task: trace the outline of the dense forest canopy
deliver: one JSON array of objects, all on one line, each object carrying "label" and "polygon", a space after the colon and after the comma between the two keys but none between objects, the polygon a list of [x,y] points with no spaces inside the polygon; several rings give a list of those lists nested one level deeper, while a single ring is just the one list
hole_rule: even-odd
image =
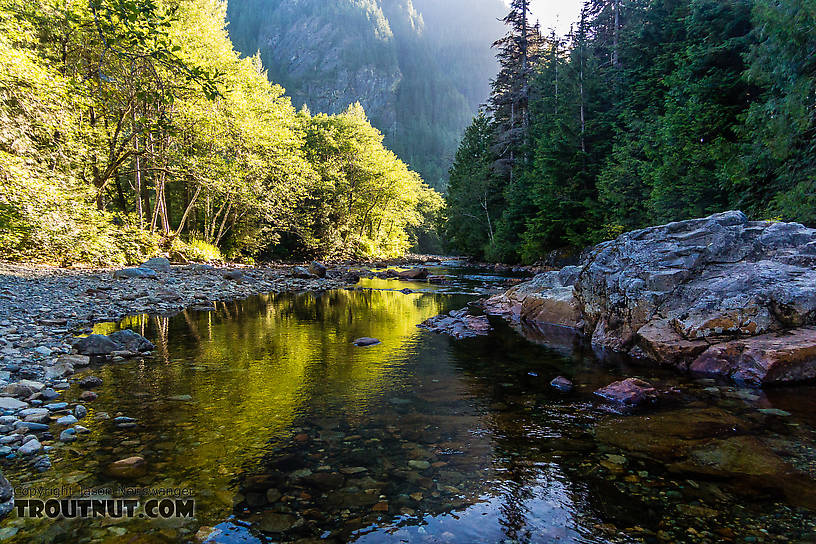
[{"label": "dense forest canopy", "polygon": [[234,49],[226,31],[224,2],[215,0],[0,0],[0,255],[6,259],[98,263],[138,261],[163,249],[180,258],[218,257],[220,251],[233,258],[280,256],[384,257],[404,254],[441,205],[441,197],[384,146],[382,134],[370,125],[360,104],[353,104],[336,115],[311,115],[308,110],[296,111],[280,86],[270,83],[258,56],[244,58]]},{"label": "dense forest canopy", "polygon": [[435,188],[444,190],[448,170],[463,130],[489,94],[489,81],[496,70],[496,62],[489,44],[502,34],[501,18],[506,6],[499,0],[228,0],[229,33],[237,48],[248,56],[259,53],[272,81],[284,85],[297,108],[305,104],[314,112],[336,113],[344,110],[351,102],[360,101],[376,127],[384,133],[386,144]]},{"label": "dense forest canopy", "polygon": [[496,260],[535,262],[552,255],[572,254],[589,245],[650,224],[699,216],[738,207],[760,219],[780,219],[816,223],[816,2],[790,0],[589,0],[566,38],[541,32],[531,21],[528,0],[513,0],[505,37],[494,45],[501,64],[487,108],[466,131],[450,173],[447,233],[456,251]]}]

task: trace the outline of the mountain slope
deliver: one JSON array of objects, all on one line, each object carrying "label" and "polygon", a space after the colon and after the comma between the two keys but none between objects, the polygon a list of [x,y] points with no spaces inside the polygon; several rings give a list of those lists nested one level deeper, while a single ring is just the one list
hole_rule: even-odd
[{"label": "mountain slope", "polygon": [[444,188],[448,168],[463,130],[487,95],[489,79],[496,73],[495,59],[487,44],[503,32],[498,20],[505,8],[500,0],[296,0],[228,0],[229,34],[238,49],[248,55],[259,52],[271,80],[284,86],[296,105],[306,104],[312,111],[335,113],[358,101],[363,105],[373,124],[385,134],[387,143],[434,187]]}]

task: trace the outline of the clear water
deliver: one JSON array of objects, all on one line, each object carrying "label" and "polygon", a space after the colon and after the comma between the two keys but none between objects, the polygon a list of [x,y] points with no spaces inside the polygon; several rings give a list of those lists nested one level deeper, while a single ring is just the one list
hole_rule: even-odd
[{"label": "clear water", "polygon": [[[54,446],[51,471],[36,474],[21,463],[4,466],[5,475],[18,487],[75,486],[116,489],[118,484],[192,489],[197,502],[195,519],[31,520],[10,516],[0,523],[0,539],[22,542],[188,542],[203,527],[215,527],[208,542],[514,543],[655,542],[812,542],[816,536],[813,512],[816,502],[816,386],[774,389],[764,393],[618,362],[600,362],[590,349],[563,336],[556,350],[541,345],[554,331],[514,330],[497,319],[489,337],[457,341],[415,327],[433,315],[466,306],[479,293],[497,288],[507,280],[490,274],[439,268],[453,280],[445,285],[367,279],[361,289],[312,294],[269,295],[217,306],[216,312],[187,312],[170,319],[142,316],[121,323],[151,338],[158,348],[152,358],[89,369],[104,382],[83,424],[92,430],[73,444]],[[659,406],[634,415],[618,414],[597,402],[591,392],[619,378],[635,375],[678,391]],[[135,454],[147,459],[147,473],[125,481],[106,475],[109,463]],[[547,385],[558,374],[571,378],[578,387],[570,396],[557,393]],[[354,347],[351,341],[366,335],[383,341],[370,349]],[[135,418],[135,427],[118,428],[112,418],[119,415]],[[72,401],[82,392],[74,387],[64,395]],[[104,411],[111,419],[96,419]]]}]

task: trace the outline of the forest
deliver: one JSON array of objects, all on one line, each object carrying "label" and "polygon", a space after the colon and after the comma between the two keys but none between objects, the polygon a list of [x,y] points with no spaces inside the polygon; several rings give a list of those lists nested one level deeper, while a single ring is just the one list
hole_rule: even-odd
[{"label": "forest", "polygon": [[2,259],[67,265],[76,263],[107,264],[133,263],[163,251],[176,259],[333,258],[393,257],[404,254],[431,224],[443,204],[442,197],[383,144],[383,135],[370,124],[362,107],[355,103],[336,115],[312,114],[306,109],[296,110],[282,87],[269,82],[259,56],[244,57],[234,49],[226,30],[226,4],[217,0],[0,0],[0,255]]},{"label": "forest", "polygon": [[493,45],[501,65],[486,107],[466,130],[449,175],[446,234],[457,252],[496,261],[534,263],[574,258],[583,248],[634,229],[739,208],[757,220],[816,222],[816,1],[798,0],[589,0],[566,38],[545,32],[531,21],[528,0],[514,0],[506,18],[507,34]]}]

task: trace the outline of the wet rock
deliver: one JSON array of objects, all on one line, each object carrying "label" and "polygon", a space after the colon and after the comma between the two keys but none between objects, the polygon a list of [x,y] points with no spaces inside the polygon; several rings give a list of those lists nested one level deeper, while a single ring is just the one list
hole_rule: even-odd
[{"label": "wet rock", "polygon": [[573,391],[574,387],[573,383],[568,379],[562,376],[558,376],[550,382],[550,386],[559,391],[566,393]]},{"label": "wet rock", "polygon": [[122,329],[109,335],[108,338],[120,346],[121,346],[118,350],[124,349],[131,352],[145,352],[155,350],[155,345],[144,337],[129,329]]},{"label": "wet rock", "polygon": [[700,446],[713,439],[750,431],[743,422],[727,412],[713,408],[700,409],[694,408],[683,409],[661,412],[642,416],[632,415],[620,418],[611,418],[596,425],[594,433],[598,441],[638,455],[668,461],[684,457],[692,449]]},{"label": "wet rock", "polygon": [[89,389],[101,386],[102,385],[102,381],[99,377],[92,375],[82,378],[79,382],[79,386],[85,389]]},{"label": "wet rock", "polygon": [[76,431],[73,427],[62,431],[59,436],[59,441],[67,443],[72,442],[76,440]]},{"label": "wet rock", "polygon": [[146,474],[147,464],[144,458],[139,456],[133,456],[123,459],[122,459],[108,465],[107,472],[111,477],[126,479],[137,478]]},{"label": "wet rock", "polygon": [[449,335],[457,339],[471,338],[479,336],[486,336],[492,329],[486,316],[476,316],[468,315],[468,309],[463,309],[432,317],[417,326],[436,333]]},{"label": "wet rock", "polygon": [[328,473],[322,472],[309,475],[301,479],[301,482],[311,487],[325,491],[336,489],[342,487],[345,481],[343,475],[336,473]]},{"label": "wet rock", "polygon": [[412,468],[419,470],[427,470],[432,465],[428,461],[420,460],[409,460],[408,465]]},{"label": "wet rock", "polygon": [[314,275],[320,278],[325,278],[327,271],[327,267],[323,264],[317,261],[313,261],[309,266],[309,271]]},{"label": "wet rock", "polygon": [[701,353],[690,366],[691,371],[712,375],[729,377],[738,382],[759,385],[770,383],[801,381],[816,378],[816,328],[807,327],[790,331],[756,336],[713,345]]},{"label": "wet rock", "polygon": [[400,279],[407,280],[416,280],[425,279],[429,276],[429,272],[427,268],[414,268],[402,271],[397,274]]},{"label": "wet rock", "polygon": [[166,258],[162,257],[156,257],[150,259],[142,264],[141,264],[139,268],[152,270],[156,272],[163,273],[169,273],[171,270],[171,265],[170,261]]},{"label": "wet rock", "polygon": [[260,530],[266,533],[283,533],[288,531],[296,524],[297,519],[294,515],[271,512],[265,512],[257,524],[257,526]]},{"label": "wet rock", "polygon": [[107,336],[95,334],[80,339],[75,342],[74,347],[81,355],[96,356],[105,356],[109,355],[113,352],[122,349],[119,344]]},{"label": "wet rock", "polygon": [[613,383],[599,390],[595,391],[596,395],[606,400],[622,406],[632,408],[655,402],[657,399],[657,391],[648,382],[635,378],[629,378],[624,380]]},{"label": "wet rock", "polygon": [[377,339],[368,337],[364,337],[353,340],[353,345],[360,347],[365,347],[377,345],[381,343],[381,341]]},{"label": "wet rock", "polygon": [[74,410],[74,416],[78,419],[83,419],[87,414],[87,408],[86,408],[82,405],[77,405]]},{"label": "wet rock", "polygon": [[694,449],[690,452],[686,461],[672,465],[670,470],[682,472],[693,472],[706,475],[721,476],[729,475],[776,477],[793,472],[793,468],[756,437],[748,436],[736,436],[721,440],[715,440],[698,449]]},{"label": "wet rock", "polygon": [[282,494],[279,490],[274,488],[270,488],[265,492],[266,499],[268,503],[273,504],[279,500],[282,496]]},{"label": "wet rock", "polygon": [[96,400],[98,398],[98,394],[96,392],[90,391],[82,391],[84,392],[80,395],[80,399],[84,401],[88,401],[88,402]]}]

